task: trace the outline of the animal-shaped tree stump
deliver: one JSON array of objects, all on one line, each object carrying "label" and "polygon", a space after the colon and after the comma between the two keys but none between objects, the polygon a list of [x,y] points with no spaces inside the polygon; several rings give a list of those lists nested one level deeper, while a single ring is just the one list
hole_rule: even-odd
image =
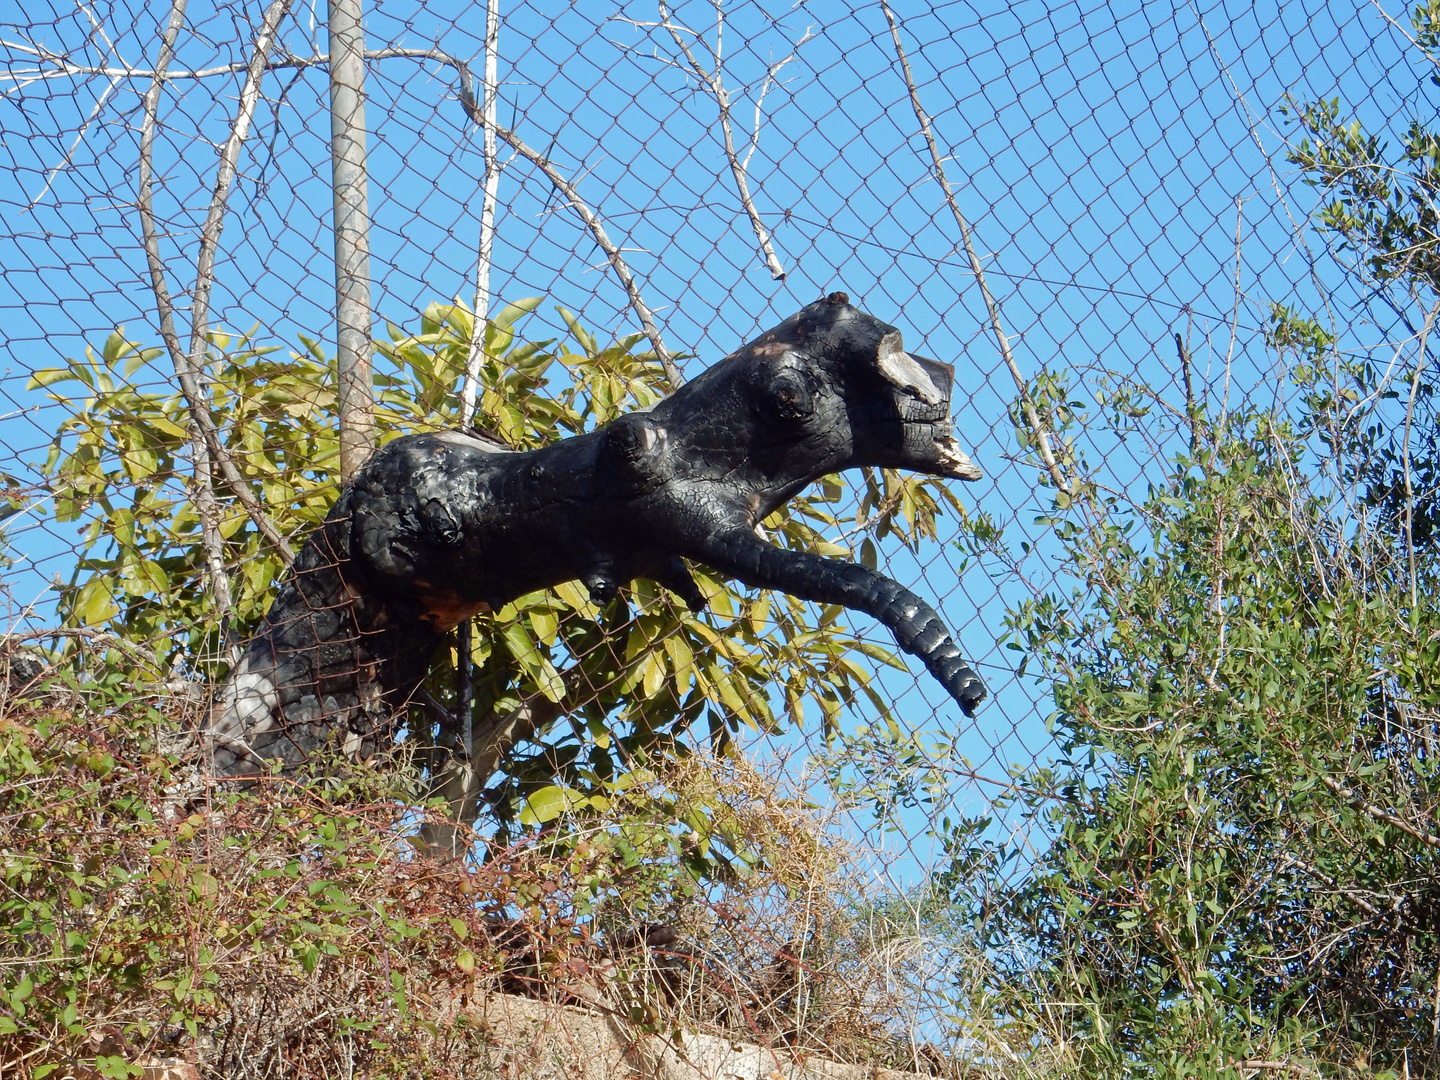
[{"label": "animal-shaped tree stump", "polygon": [[298,763],[325,744],[362,756],[390,739],[394,718],[416,692],[443,634],[463,620],[529,593],[579,578],[599,604],[636,576],[654,579],[698,610],[705,604],[685,561],[701,562],[747,585],[865,612],[890,628],[903,650],[919,658],[969,716],[987,693],[931,605],[889,578],[864,566],[773,546],[763,538],[759,523],[807,485],[828,474],[860,466],[896,468],[969,481],[982,475],[953,438],[949,409],[953,367],[906,354],[899,331],[853,307],[837,292],[787,319],[651,408],[533,452],[514,452],[476,435],[453,431],[397,438],[371,457],[303,548],[260,629],[222,689],[206,733],[216,772],[237,776]]}]

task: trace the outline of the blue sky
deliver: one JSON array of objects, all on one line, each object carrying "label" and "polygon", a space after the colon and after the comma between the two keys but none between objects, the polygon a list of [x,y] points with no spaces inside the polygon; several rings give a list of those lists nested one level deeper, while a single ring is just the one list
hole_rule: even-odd
[{"label": "blue sky", "polygon": [[[1284,100],[1342,96],[1373,126],[1401,127],[1424,72],[1374,6],[1359,2],[938,2],[893,4],[927,109],[1024,372],[1069,371],[1087,401],[1108,372],[1145,380],[1179,399],[1173,332],[1190,333],[1201,381],[1217,393],[1234,320],[1233,394],[1272,394],[1280,377],[1260,335],[1269,300],[1318,311],[1346,279],[1305,224],[1317,198],[1284,162]],[[1010,545],[1036,544],[1021,568],[961,565],[953,544],[884,552],[894,576],[936,600],[997,693],[960,742],[964,753],[990,774],[1048,752],[1042,692],[1010,677],[1011,658],[994,647],[1005,608],[1050,581],[1055,551],[1034,519],[1049,507],[1005,417],[1016,391],[1002,364],[950,213],[934,180],[879,4],[729,2],[722,64],[743,145],[768,66],[794,53],[767,96],[750,174],[755,201],[790,276],[776,283],[762,265],[719,143],[715,101],[680,67],[670,37],[629,23],[657,18],[653,3],[543,3],[503,4],[500,120],[553,157],[623,246],[670,348],[696,353],[691,372],[835,287],[904,330],[910,349],[957,364],[957,427],[988,478],[960,495],[1004,525]],[[0,472],[30,477],[60,419],[24,381],[122,324],[149,344],[156,337],[133,203],[139,96],[146,83],[95,76],[10,87],[0,109]],[[449,69],[402,59],[371,65],[368,85],[376,313],[405,326],[427,301],[472,293],[482,168],[479,136],[462,113]],[[293,346],[301,332],[334,340],[325,77],[314,70],[270,74],[222,242],[215,321]],[[502,175],[494,292],[500,300],[544,294],[603,336],[639,328],[600,251],[536,170],[516,159]],[[238,80],[174,83],[161,108],[167,129],[157,158],[173,290],[184,289]],[[128,0],[88,7],[0,1],[0,53],[12,75],[35,65],[26,43],[91,63],[149,65],[167,5]],[[367,13],[368,45],[438,46],[480,66],[483,6],[386,0]],[[74,536],[29,514],[5,527],[17,566],[5,577],[12,605],[45,611],[43,579],[68,570]],[[175,65],[195,69],[241,58],[260,5],[223,8],[196,2]],[[1090,435],[1086,453],[1107,485],[1133,491],[1160,474],[1169,431],[1157,425],[1154,443]],[[924,679],[889,683],[916,724],[958,727],[954,708]],[[309,7],[298,7],[283,44],[299,56],[324,48],[324,31]],[[675,16],[713,47],[713,5],[691,0]],[[1390,328],[1346,323],[1352,347],[1373,347]],[[534,338],[559,332],[549,305],[524,328]],[[1240,303],[1236,303],[1237,198],[1240,202]],[[957,794],[974,809],[986,803],[980,786]]]}]

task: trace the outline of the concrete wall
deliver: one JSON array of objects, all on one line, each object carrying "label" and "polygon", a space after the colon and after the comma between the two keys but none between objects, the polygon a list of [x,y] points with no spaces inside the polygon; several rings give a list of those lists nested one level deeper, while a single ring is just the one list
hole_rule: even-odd
[{"label": "concrete wall", "polygon": [[553,1005],[527,998],[496,994],[456,1008],[484,1027],[494,1043],[494,1061],[498,1075],[519,1080],[797,1080],[921,1080],[921,1074],[835,1063],[813,1056],[797,1056],[788,1048],[768,1048],[706,1034],[684,1033],[677,1045],[652,1034],[635,1037],[625,1026],[603,1011]]}]

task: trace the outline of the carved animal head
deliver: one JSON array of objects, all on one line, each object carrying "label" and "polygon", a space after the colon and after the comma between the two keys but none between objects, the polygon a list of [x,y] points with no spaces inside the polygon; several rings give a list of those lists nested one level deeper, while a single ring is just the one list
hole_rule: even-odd
[{"label": "carved animal head", "polygon": [[765,491],[755,512],[761,518],[814,479],[846,468],[866,466],[895,468],[970,481],[982,478],[981,470],[960,448],[951,429],[950,400],[954,371],[952,366],[906,353],[899,330],[851,306],[847,294],[837,292],[807,307],[720,362],[659,406],[647,423],[672,436],[683,431],[687,449],[704,451],[712,465],[733,478],[739,470]]}]

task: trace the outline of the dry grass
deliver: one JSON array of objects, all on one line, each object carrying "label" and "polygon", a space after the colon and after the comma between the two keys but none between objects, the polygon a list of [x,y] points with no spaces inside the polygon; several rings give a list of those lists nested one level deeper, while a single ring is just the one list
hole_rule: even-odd
[{"label": "dry grass", "polygon": [[[615,799],[606,813],[535,834],[478,862],[422,858],[406,840],[422,823],[401,769],[338,766],[321,777],[268,781],[238,793],[202,777],[184,734],[199,704],[175,692],[133,698],[92,688],[8,702],[0,718],[0,851],[5,877],[1,919],[0,1076],[126,1075],[126,1064],[172,1060],[193,1066],[195,1077],[496,1076],[491,1036],[465,1009],[497,990],[605,1010],[636,1035],[702,1030],[849,1061],[957,1073],[952,1061],[908,1037],[919,983],[906,972],[924,959],[925,942],[909,941],[866,902],[851,853],[781,781],[741,758],[682,757]],[[673,823],[702,807],[712,825],[753,856],[726,882],[695,880],[685,857],[703,840]]]}]

